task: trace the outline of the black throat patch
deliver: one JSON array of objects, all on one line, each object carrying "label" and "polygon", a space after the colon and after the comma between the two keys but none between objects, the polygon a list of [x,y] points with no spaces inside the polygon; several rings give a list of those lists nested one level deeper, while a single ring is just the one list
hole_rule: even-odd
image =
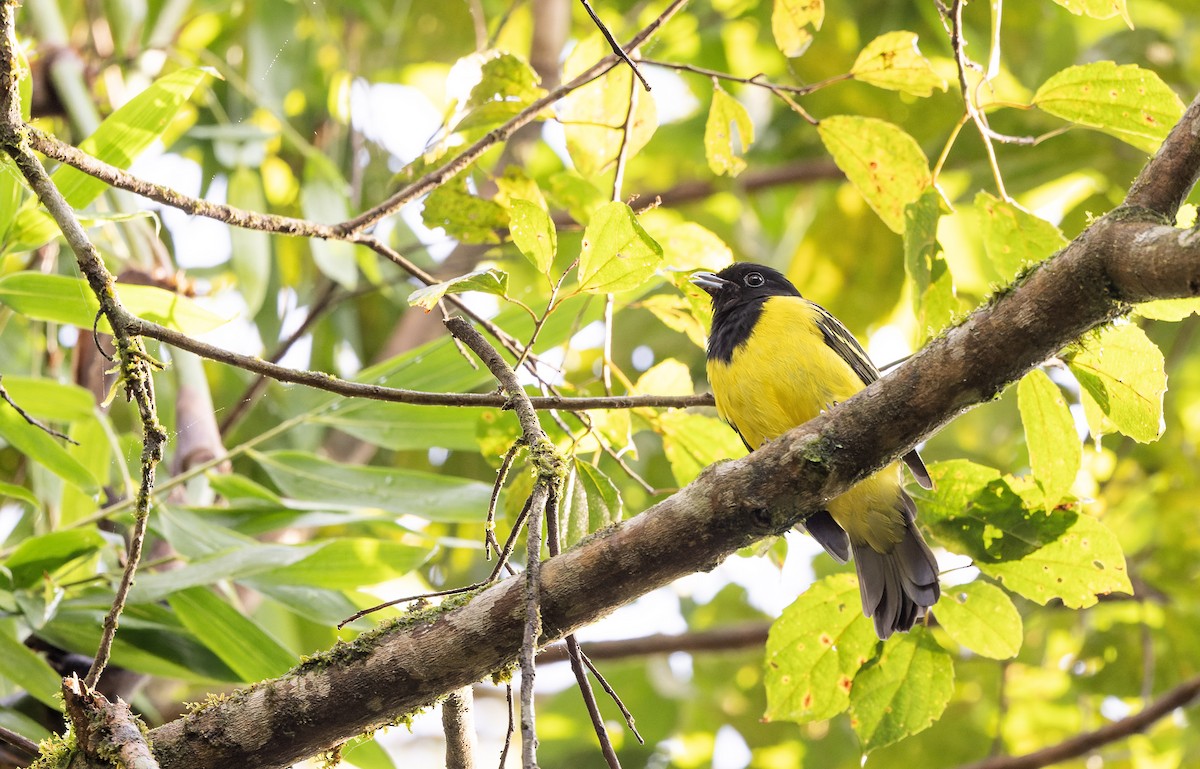
[{"label": "black throat patch", "polygon": [[709,338],[707,354],[708,359],[730,364],[736,349],[747,342],[762,313],[764,303],[769,297],[764,296],[747,302],[740,302],[734,305],[722,307],[714,311],[711,333]]}]

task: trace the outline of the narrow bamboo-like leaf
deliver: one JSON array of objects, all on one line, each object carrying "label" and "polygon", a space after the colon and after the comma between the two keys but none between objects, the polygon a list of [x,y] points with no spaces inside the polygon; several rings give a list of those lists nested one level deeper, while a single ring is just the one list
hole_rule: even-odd
[{"label": "narrow bamboo-like leaf", "polygon": [[244,616],[206,587],[194,587],[171,594],[167,600],[182,624],[247,683],[280,676],[296,664],[299,659],[259,626]]},{"label": "narrow bamboo-like leaf", "polygon": [[461,478],[396,468],[367,467],[334,463],[303,452],[277,451],[264,454],[249,452],[284,494],[297,499],[327,504],[334,508],[375,507],[399,514],[411,514],[425,519],[450,522],[483,521],[491,492],[491,485]]},{"label": "narrow bamboo-like leaf", "polygon": [[1118,431],[1142,443],[1155,441],[1160,437],[1163,427],[1163,398],[1167,385],[1162,352],[1138,326],[1128,324],[1109,327],[1087,338],[1079,351],[1068,356],[1068,365],[1082,387],[1085,413],[1093,433],[1097,435]]},{"label": "narrow bamboo-like leaf", "polygon": [[767,697],[766,721],[786,720],[802,723],[830,718],[849,707],[851,687],[860,669],[873,654],[877,641],[871,621],[863,616],[858,581],[854,575],[838,574],[818,580],[796,599],[771,626],[767,642],[764,680]]},{"label": "narrow bamboo-like leaf", "polygon": [[347,590],[368,587],[403,576],[424,563],[432,553],[430,548],[372,538],[338,537],[319,545],[317,550],[303,560],[256,576],[258,582],[268,581],[283,584],[305,584],[331,589]]},{"label": "narrow bamboo-like leaf", "polygon": [[[247,314],[250,318],[257,314],[266,297],[272,266],[270,236],[267,232],[240,227],[231,227],[230,231],[231,245],[231,262],[237,281],[237,286],[247,306]],[[250,211],[267,211],[267,206],[260,173],[245,167],[239,167],[229,178],[227,196],[229,204]]]},{"label": "narrow bamboo-like leaf", "polygon": [[40,428],[30,424],[7,403],[0,401],[0,437],[30,459],[41,465],[86,494],[96,494],[99,490],[97,479],[56,439]]},{"label": "narrow bamboo-like leaf", "polygon": [[104,538],[96,530],[64,530],[31,537],[20,543],[2,564],[10,572],[14,586],[18,588],[31,586],[42,578],[43,574],[52,572],[66,563],[90,554],[104,546]]},{"label": "narrow bamboo-like leaf", "polygon": [[643,228],[629,206],[615,200],[597,211],[585,229],[579,263],[579,280],[582,291],[597,293],[616,292],[640,287],[652,276],[662,260],[663,249]]},{"label": "narrow bamboo-like leaf", "polygon": [[1143,69],[1134,64],[1118,65],[1109,60],[1066,68],[1055,74],[1042,85],[1033,97],[1032,104],[1051,114],[1075,123],[1102,131],[1151,154],[1156,151],[1169,131],[1183,115],[1184,105],[1179,96],[1152,71]]},{"label": "narrow bamboo-like leaf", "polygon": [[1026,266],[1043,261],[1067,244],[1067,240],[1056,226],[1030,213],[1014,203],[1002,200],[984,191],[980,191],[975,197],[975,205],[980,217],[985,251],[990,262],[1004,282],[1010,281]]},{"label": "narrow bamboo-like leaf", "polygon": [[508,274],[497,268],[485,268],[413,291],[408,298],[409,305],[422,307],[428,312],[448,293],[459,293],[473,291],[506,297],[508,284]]},{"label": "narrow bamboo-like leaf", "polygon": [[[31,272],[19,272],[0,278],[0,302],[33,319],[73,325],[91,331],[99,309],[99,303],[85,280],[66,276]],[[154,286],[127,284],[116,284],[116,291],[125,308],[139,317],[191,335],[199,335],[220,327],[230,320],[206,310],[190,299]],[[106,319],[101,317],[97,327],[102,333],[112,333]]]},{"label": "narrow bamboo-like leaf", "polygon": [[[570,93],[558,103],[559,119],[563,126],[568,152],[579,174],[588,179],[594,178],[612,166],[623,150],[628,158],[635,156],[650,140],[659,124],[654,99],[635,82],[630,67],[616,67],[600,78]],[[568,55],[563,65],[563,81],[569,81],[611,52],[611,46],[597,33],[580,42]],[[635,102],[627,131],[626,123],[631,97]]]},{"label": "narrow bamboo-like leaf", "polygon": [[62,708],[59,696],[62,679],[50,666],[42,656],[36,653],[9,634],[14,624],[10,622],[0,623],[0,677],[14,684],[51,709],[56,711]]},{"label": "narrow bamboo-like leaf", "polygon": [[877,37],[861,51],[851,69],[851,74],[858,80],[878,87],[922,97],[930,96],[934,89],[945,91],[948,84],[933,68],[931,64],[919,51],[916,34],[908,31],[892,31]]},{"label": "narrow bamboo-like leaf", "polygon": [[1097,19],[1108,19],[1119,14],[1130,29],[1134,26],[1128,12],[1126,0],[1053,0],[1059,5],[1076,15],[1082,15]]},{"label": "narrow bamboo-like leaf", "polygon": [[926,629],[918,627],[907,633],[893,635],[885,644],[876,663],[862,670],[854,680],[850,696],[851,724],[861,740],[865,753],[883,747],[928,728],[942,714],[954,691],[954,673],[953,662],[948,652],[941,648]]},{"label": "narrow bamboo-like leaf", "polygon": [[1006,593],[989,582],[978,581],[945,589],[939,601],[932,611],[938,622],[957,643],[978,654],[994,659],[1010,659],[1020,651],[1023,638],[1023,624],[1019,613]]},{"label": "narrow bamboo-like leaf", "polygon": [[1067,402],[1058,386],[1041,369],[1035,369],[1022,378],[1018,386],[1018,404],[1021,416],[1034,479],[1044,492],[1046,507],[1053,507],[1069,493],[1079,469],[1082,458],[1082,446]]},{"label": "narrow bamboo-like leaf", "polygon": [[22,486],[6,482],[0,482],[0,498],[6,498],[20,500],[27,503],[36,509],[40,509],[40,504],[37,499],[29,490]]},{"label": "narrow bamboo-like leaf", "polygon": [[38,248],[52,240],[60,234],[58,226],[45,210],[27,203],[17,212],[7,234],[4,244],[4,253],[21,253]]},{"label": "narrow bamboo-like leaf", "polygon": [[[78,145],[82,151],[119,168],[128,168],[137,157],[163,135],[181,107],[208,76],[218,76],[211,67],[194,67],[176,71],[156,81],[106,118],[92,135]],[[52,179],[73,208],[82,208],[89,204],[107,188],[106,183],[64,164],[52,174]]]},{"label": "narrow bamboo-like leaf", "polygon": [[773,36],[780,51],[790,58],[798,57],[804,53],[812,42],[814,32],[821,29],[825,14],[824,0],[774,0],[771,22]]},{"label": "narrow bamboo-like leaf", "polygon": [[480,414],[477,410],[449,406],[441,407],[421,406],[360,399],[346,404],[343,408],[322,413],[312,418],[312,422],[333,427],[375,445],[394,450],[427,450],[432,446],[454,450],[476,450],[476,429]]},{"label": "narrow bamboo-like leaf", "polygon": [[207,585],[223,580],[235,580],[295,563],[313,554],[319,546],[299,546],[272,544],[257,544],[249,546],[236,547],[193,560],[183,567],[167,571],[159,571],[139,576],[129,595],[130,604],[151,603],[162,600],[174,593],[189,588]]},{"label": "narrow bamboo-like leaf", "polygon": [[878,119],[846,115],[824,118],[818,127],[820,137],[837,165],[888,227],[897,233],[902,233],[905,225],[904,215],[905,207],[916,200],[932,182],[927,159],[915,139],[895,125]]},{"label": "narrow bamboo-like leaf", "polygon": [[21,204],[26,195],[26,190],[22,176],[11,159],[6,155],[0,159],[0,244],[7,245],[9,233]]},{"label": "narrow bamboo-like leaf", "polygon": [[26,412],[35,417],[56,422],[69,422],[92,417],[96,408],[95,399],[91,392],[80,386],[61,382],[42,377],[24,377],[5,374],[2,383],[11,396]]},{"label": "narrow bamboo-like leaf", "polygon": [[621,520],[622,516],[622,502],[620,491],[610,478],[598,468],[588,463],[576,461],[577,476],[585,494],[587,505],[589,534]]},{"label": "narrow bamboo-like leaf", "polygon": [[704,146],[708,164],[713,173],[720,175],[736,176],[747,166],[740,153],[745,153],[754,139],[754,126],[744,106],[715,83],[705,130]]},{"label": "narrow bamboo-like leaf", "polygon": [[533,202],[522,199],[513,199],[510,203],[510,230],[513,241],[524,256],[543,274],[548,274],[557,252],[557,233],[553,223],[545,209]]}]

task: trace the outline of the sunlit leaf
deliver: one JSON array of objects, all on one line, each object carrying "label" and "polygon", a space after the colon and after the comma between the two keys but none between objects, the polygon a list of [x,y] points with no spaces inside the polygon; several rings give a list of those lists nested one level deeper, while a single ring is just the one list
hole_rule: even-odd
[{"label": "sunlit leaf", "polygon": [[597,210],[585,229],[578,270],[580,287],[583,291],[598,293],[616,292],[641,287],[654,273],[662,261],[663,248],[644,230],[629,206],[620,202],[612,202]]},{"label": "sunlit leaf", "polygon": [[40,508],[40,504],[37,499],[29,490],[22,486],[6,482],[0,482],[0,498],[16,499],[27,503],[35,509]]},{"label": "sunlit leaf", "polygon": [[676,482],[681,486],[691,482],[706,467],[716,461],[744,455],[746,450],[735,432],[721,420],[706,415],[678,410],[671,410],[660,415],[657,423],[663,437],[663,449]]},{"label": "sunlit leaf", "polygon": [[507,295],[508,281],[508,274],[497,268],[484,268],[438,283],[418,289],[408,296],[409,305],[423,307],[428,313],[447,293],[460,293],[472,291],[502,296]]},{"label": "sunlit leaf", "polygon": [[649,311],[670,329],[686,334],[689,340],[702,349],[706,348],[707,330],[705,326],[690,310],[690,305],[684,298],[665,294],[657,294],[640,301],[640,305]]},{"label": "sunlit leaf", "polygon": [[1163,430],[1163,398],[1167,385],[1162,352],[1139,327],[1128,323],[1109,327],[1084,339],[1079,350],[1067,356],[1068,365],[1083,389],[1082,399],[1092,432],[1097,435],[1118,431],[1142,443],[1158,440]]},{"label": "sunlit leaf", "polygon": [[[322,156],[312,155],[306,158],[300,195],[301,210],[305,218],[316,222],[330,224],[349,219],[350,208],[346,183],[334,165]],[[347,290],[354,290],[358,281],[358,269],[354,245],[344,241],[310,238],[308,242],[314,261],[320,272]]]},{"label": "sunlit leaf", "polygon": [[[0,302],[33,319],[73,325],[90,332],[99,310],[99,303],[85,280],[68,276],[30,272],[19,272],[0,278]],[[227,323],[230,319],[216,315],[187,297],[153,286],[117,283],[115,287],[118,297],[128,311],[142,318],[191,335],[203,334]],[[106,319],[102,316],[96,328],[103,333],[112,333]]]},{"label": "sunlit leaf", "polygon": [[836,163],[870,206],[893,232],[902,233],[905,225],[904,212],[907,205],[916,201],[932,181],[927,159],[915,139],[897,126],[882,120],[857,116],[842,115],[824,118],[818,127],[820,137]]},{"label": "sunlit leaf", "polygon": [[[107,163],[125,169],[144,151],[163,135],[181,107],[208,76],[219,76],[212,67],[193,67],[176,71],[157,80],[106,118],[92,135],[78,144],[81,151]],[[72,208],[84,208],[107,189],[107,183],[64,164],[54,171],[51,177]]]},{"label": "sunlit leaf", "polygon": [[218,581],[239,579],[295,563],[311,555],[319,546],[298,546],[278,544],[255,544],[225,549],[193,560],[178,568],[148,573],[140,573],[129,595],[129,602],[133,604],[151,603],[165,599],[172,594],[189,588],[213,584]]},{"label": "sunlit leaf", "polygon": [[871,621],[863,615],[858,581],[852,574],[837,574],[816,581],[787,608],[771,627],[767,642],[764,680],[767,696],[766,720],[786,720],[801,723],[827,719],[845,710],[850,704],[851,687],[860,669],[874,653],[877,640]]},{"label": "sunlit leaf", "polygon": [[509,227],[509,214],[500,204],[473,194],[468,189],[466,179],[461,175],[439,187],[426,198],[422,212],[422,219],[426,226],[433,228],[442,227],[451,237],[467,243],[500,243],[499,231]]},{"label": "sunlit leaf", "polygon": [[1025,266],[1043,261],[1065,246],[1068,241],[1056,226],[1026,211],[1015,203],[999,199],[985,191],[980,191],[975,197],[975,205],[980,217],[984,247],[988,258],[1003,282],[1011,281]]},{"label": "sunlit leaf", "polygon": [[430,548],[371,538],[339,537],[319,545],[315,552],[298,562],[258,575],[258,581],[267,580],[281,584],[304,584],[333,589],[354,589],[376,585],[405,575],[425,562],[431,554]]},{"label": "sunlit leaf", "polygon": [[532,202],[522,199],[512,199],[510,203],[510,230],[513,241],[524,256],[543,274],[548,274],[553,263],[557,248],[557,234],[555,226],[544,208]]},{"label": "sunlit leaf", "polygon": [[487,129],[506,122],[545,94],[544,90],[538,87],[539,77],[526,61],[511,53],[500,51],[488,51],[470,55],[475,60],[483,59],[479,67],[479,81],[475,84],[460,111],[461,116],[454,125],[453,130]]},{"label": "sunlit leaf", "polygon": [[1185,297],[1185,298],[1157,300],[1136,305],[1133,310],[1137,315],[1147,319],[1177,322],[1193,315],[1200,314],[1200,298]]},{"label": "sunlit leaf", "polygon": [[716,234],[700,225],[665,215],[661,210],[647,212],[640,219],[647,232],[663,247],[663,268],[689,273],[701,269],[717,272],[733,263],[734,259],[732,249]]},{"label": "sunlit leaf", "polygon": [[1059,5],[1076,15],[1082,15],[1097,19],[1107,19],[1119,15],[1131,30],[1134,26],[1128,12],[1126,0],[1053,0]]},{"label": "sunlit leaf", "polygon": [[569,476],[564,508],[568,515],[562,534],[564,548],[570,547],[589,534],[622,519],[622,502],[620,492],[611,479],[598,468],[577,458],[574,463],[573,471]]},{"label": "sunlit leaf", "polygon": [[927,728],[941,716],[954,691],[954,667],[951,657],[924,628],[916,628],[907,633],[893,635],[885,644],[875,664],[866,667],[855,677],[850,695],[850,709],[851,723],[859,737],[866,752],[889,745]]},{"label": "sunlit leaf", "polygon": [[903,237],[906,273],[913,286],[914,312],[918,320],[920,333],[917,341],[921,342],[952,323],[961,305],[956,297],[952,276],[937,238],[937,226],[941,211],[941,198],[936,189],[931,188],[925,190],[916,201],[907,205],[904,212],[905,222]]},{"label": "sunlit leaf", "polygon": [[1110,61],[1101,61],[1067,68],[1055,74],[1042,85],[1033,97],[1032,104],[1057,117],[1102,131],[1149,153],[1155,152],[1169,131],[1183,115],[1184,104],[1171,88],[1164,83],[1156,73],[1133,64],[1118,65]]},{"label": "sunlit leaf", "polygon": [[851,69],[855,79],[878,87],[923,97],[931,95],[934,89],[945,91],[948,85],[945,79],[936,72],[928,60],[921,54],[917,44],[917,34],[906,31],[892,31],[877,37],[861,51]]},{"label": "sunlit leaf", "polygon": [[1041,369],[1035,369],[1022,378],[1018,386],[1018,404],[1021,416],[1034,479],[1043,490],[1046,505],[1051,508],[1068,494],[1075,480],[1082,457],[1082,446],[1067,402],[1058,386]]},{"label": "sunlit leaf", "polygon": [[1019,613],[1006,593],[990,583],[977,580],[971,583],[946,588],[932,611],[938,622],[954,641],[980,655],[995,659],[1010,659],[1020,651],[1023,638],[1023,624]]},{"label": "sunlit leaf", "polygon": [[709,167],[714,174],[736,176],[747,166],[740,154],[746,152],[754,139],[754,127],[746,108],[714,82],[712,99],[705,129],[704,148]]},{"label": "sunlit leaf", "polygon": [[167,600],[182,624],[246,682],[254,682],[282,675],[300,660],[264,630],[217,596],[212,590],[204,587],[194,587],[171,594]]},{"label": "sunlit leaf", "polygon": [[55,422],[68,422],[93,417],[96,407],[95,398],[89,391],[79,385],[61,382],[46,377],[26,377],[4,374],[2,384],[12,398],[30,415]]},{"label": "sunlit leaf", "polygon": [[593,183],[576,172],[567,170],[552,175],[548,180],[550,197],[557,206],[566,210],[574,221],[584,223],[590,221],[597,211],[610,202],[610,198]]},{"label": "sunlit leaf", "polygon": [[297,499],[325,504],[335,508],[374,507],[400,514],[410,514],[430,520],[453,522],[480,522],[484,519],[491,492],[490,485],[476,481],[399,468],[384,468],[341,464],[296,451],[277,451],[268,453],[249,452],[284,495]]},{"label": "sunlit leaf", "polygon": [[[612,69],[602,77],[570,93],[559,102],[558,117],[564,129],[568,151],[576,169],[584,177],[590,179],[607,170],[614,164],[623,150],[629,158],[636,155],[649,141],[659,124],[654,99],[635,80],[629,67],[621,66]],[[597,33],[577,44],[568,55],[563,65],[563,82],[569,81],[611,53],[610,45]],[[636,101],[629,116],[631,98]],[[630,119],[628,132],[625,127],[627,115]]]},{"label": "sunlit leaf", "polygon": [[394,450],[426,450],[432,446],[455,450],[473,450],[477,447],[475,438],[479,411],[450,406],[423,406],[362,399],[347,402],[341,409],[323,412],[310,419],[315,423],[329,426],[372,444]]},{"label": "sunlit leaf", "polygon": [[[806,51],[813,39],[813,33],[821,28],[825,15],[824,0],[774,0],[771,22],[773,35],[777,46],[784,55],[793,58],[800,56]],[[812,32],[807,28],[812,26]]]}]

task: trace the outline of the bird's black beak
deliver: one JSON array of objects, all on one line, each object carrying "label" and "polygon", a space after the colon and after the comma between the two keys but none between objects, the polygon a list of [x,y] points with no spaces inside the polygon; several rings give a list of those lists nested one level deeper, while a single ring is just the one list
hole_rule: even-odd
[{"label": "bird's black beak", "polygon": [[692,274],[690,280],[693,284],[698,286],[711,295],[729,285],[732,282],[720,277],[714,273],[701,271]]}]

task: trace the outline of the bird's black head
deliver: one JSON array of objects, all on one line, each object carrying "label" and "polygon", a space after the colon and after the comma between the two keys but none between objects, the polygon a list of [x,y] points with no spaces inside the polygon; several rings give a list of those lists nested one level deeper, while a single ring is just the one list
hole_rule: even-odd
[{"label": "bird's black head", "polygon": [[771,296],[800,296],[799,290],[782,274],[773,268],[751,263],[736,263],[718,273],[698,272],[691,275],[691,282],[700,287],[712,297],[714,312],[719,313],[739,305],[756,304]]}]

